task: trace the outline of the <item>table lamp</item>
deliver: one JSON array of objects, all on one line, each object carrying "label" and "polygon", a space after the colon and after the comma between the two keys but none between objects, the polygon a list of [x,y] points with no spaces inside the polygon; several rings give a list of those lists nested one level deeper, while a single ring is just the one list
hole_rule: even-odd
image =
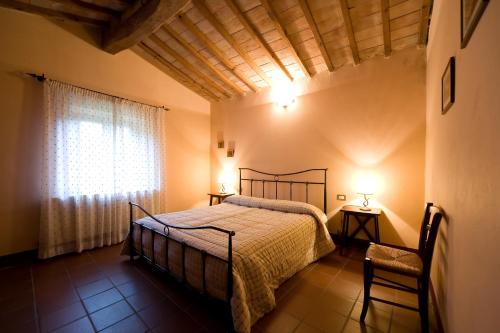
[{"label": "table lamp", "polygon": [[368,196],[374,194],[375,182],[373,176],[366,174],[358,178],[357,193],[363,195],[364,199],[363,203],[363,207],[360,208],[360,210],[365,211],[370,211],[371,209],[372,208],[368,207],[369,204],[369,200]]},{"label": "table lamp", "polygon": [[364,193],[358,192],[358,194],[362,194],[364,196],[363,207],[359,208],[360,210],[365,211],[370,211],[371,209],[372,208],[368,207],[369,201],[368,195],[373,195],[373,193]]},{"label": "table lamp", "polygon": [[230,179],[228,172],[224,171],[219,175],[217,183],[219,186],[219,193],[224,194],[226,194],[227,186],[229,185]]}]

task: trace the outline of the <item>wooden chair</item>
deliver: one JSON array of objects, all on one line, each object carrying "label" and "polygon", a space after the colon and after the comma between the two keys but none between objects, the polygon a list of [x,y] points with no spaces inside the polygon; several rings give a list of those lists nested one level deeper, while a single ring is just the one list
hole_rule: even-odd
[{"label": "wooden chair", "polygon": [[[368,307],[370,301],[377,301],[419,312],[421,320],[421,331],[425,333],[429,332],[428,306],[428,301],[430,274],[431,265],[434,247],[442,216],[442,211],[431,203],[427,203],[420,232],[420,236],[418,249],[415,252],[403,250],[398,248],[371,243],[367,251],[364,263],[364,301],[362,310],[359,321],[363,322],[367,313]],[[413,307],[383,299],[370,296],[370,289],[372,284],[378,285],[403,291],[413,293],[418,295],[418,308]],[[375,275],[375,269],[378,270],[391,272],[415,278],[417,283],[417,289],[392,280]],[[431,221],[431,208],[438,210],[434,214]]]}]

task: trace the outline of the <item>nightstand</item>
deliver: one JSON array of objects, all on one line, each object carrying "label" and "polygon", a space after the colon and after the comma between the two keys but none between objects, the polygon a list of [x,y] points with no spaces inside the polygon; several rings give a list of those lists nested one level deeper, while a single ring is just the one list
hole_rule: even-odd
[{"label": "nightstand", "polygon": [[[369,211],[363,210],[362,211],[360,206],[347,205],[342,207],[341,211],[343,212],[342,225],[342,230],[341,235],[342,245],[341,254],[347,245],[347,243],[349,238],[354,238],[362,229],[371,242],[380,243],[380,239],[378,218],[381,214],[382,210],[378,208],[372,208]],[[357,228],[349,236],[349,221],[351,216],[354,217],[358,224]],[[373,220],[374,226],[374,235],[372,235],[366,227],[367,223],[371,220]]]},{"label": "nightstand", "polygon": [[227,197],[234,195],[234,193],[208,193],[209,197],[210,195],[210,200],[209,205],[212,206],[213,204],[213,199],[216,198],[217,200],[217,204],[219,204],[224,201]]}]

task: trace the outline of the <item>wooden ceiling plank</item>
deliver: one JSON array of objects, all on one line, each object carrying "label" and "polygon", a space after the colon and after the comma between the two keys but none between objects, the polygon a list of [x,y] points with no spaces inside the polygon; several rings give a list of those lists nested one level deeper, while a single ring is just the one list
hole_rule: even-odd
[{"label": "wooden ceiling plank", "polygon": [[360,63],[359,53],[357,45],[354,34],[351,18],[349,13],[349,9],[347,4],[347,0],[339,0],[345,27],[347,34],[352,54],[353,63],[356,65]]},{"label": "wooden ceiling plank", "polygon": [[12,0],[0,0],[0,7],[3,7],[22,11],[39,15],[46,17],[73,21],[77,22],[91,25],[96,26],[103,27],[108,23],[105,21],[100,19],[96,19],[73,14],[43,7],[36,6],[28,3]]},{"label": "wooden ceiling plank", "polygon": [[218,59],[220,63],[224,65],[231,73],[244,83],[254,92],[258,90],[254,82],[245,77],[236,67],[216,45],[185,15],[177,15],[180,20],[186,27],[202,44],[206,48]]},{"label": "wooden ceiling plank", "polygon": [[419,37],[418,44],[422,46],[426,45],[427,43],[428,34],[429,28],[429,18],[431,7],[431,1],[433,0],[423,0],[421,12],[421,16],[419,32]]},{"label": "wooden ceiling plank", "polygon": [[149,38],[158,46],[164,51],[172,56],[177,61],[180,63],[187,69],[201,79],[206,82],[206,84],[223,95],[227,97],[232,97],[226,91],[224,87],[220,86],[217,82],[214,81],[198,69],[181,55],[176,51],[170,47],[162,40],[153,33]]},{"label": "wooden ceiling plank", "polygon": [[289,37],[287,32],[284,27],[285,26],[268,0],[261,0],[262,5],[266,10],[269,17],[273,23],[275,28],[281,36],[282,39],[291,51],[293,57],[303,73],[307,78],[311,78],[311,72],[308,70],[303,61],[298,54],[297,48],[292,44]]},{"label": "wooden ceiling plank", "polygon": [[384,53],[385,57],[389,57],[390,56],[392,51],[391,40],[391,31],[390,27],[389,10],[389,0],[380,0],[381,2],[381,10],[383,26],[384,46]]},{"label": "wooden ceiling plank", "polygon": [[165,31],[180,44],[186,49],[191,52],[192,55],[196,57],[196,59],[202,63],[206,66],[217,76],[224,82],[230,86],[242,96],[245,92],[234,82],[227,77],[215,66],[205,57],[201,54],[178,33],[174,29],[167,25],[165,25],[161,28]]},{"label": "wooden ceiling plank", "polygon": [[161,27],[167,20],[176,15],[187,6],[191,2],[188,0],[175,0],[169,1],[155,0],[151,0],[146,2],[143,6],[136,10],[129,16],[126,15],[127,11],[121,16],[126,18],[121,20],[118,24],[105,31],[103,35],[103,49],[108,52],[114,54],[130,47],[138,43],[142,40],[146,38]]},{"label": "wooden ceiling plank", "polygon": [[[166,60],[154,50],[143,42],[140,42],[137,46],[157,61],[164,67],[168,69],[167,75],[171,75],[175,78],[181,83],[185,85],[190,89],[193,89],[193,87],[202,92],[207,96],[216,101],[220,101],[220,98],[207,89],[180,70]],[[187,86],[185,82],[190,83]]]},{"label": "wooden ceiling plank", "polygon": [[288,70],[269,45],[263,38],[259,31],[256,28],[245,16],[241,10],[236,3],[231,0],[225,0],[226,5],[229,7],[238,20],[256,43],[264,52],[266,56],[270,58],[273,64],[280,69],[284,76],[288,78],[291,81],[293,81],[293,77]]},{"label": "wooden ceiling plank", "polygon": [[206,6],[202,0],[191,0],[197,9],[203,16],[226,40],[231,46],[260,77],[267,82],[268,85],[272,86],[272,81],[254,61],[225,28],[210,11]]},{"label": "wooden ceiling plank", "polygon": [[334,70],[334,67],[331,59],[327,51],[321,35],[319,31],[313,16],[312,15],[310,8],[306,0],[298,0],[300,6],[303,12],[310,29],[313,32],[314,38],[321,52],[323,58],[330,72]]}]

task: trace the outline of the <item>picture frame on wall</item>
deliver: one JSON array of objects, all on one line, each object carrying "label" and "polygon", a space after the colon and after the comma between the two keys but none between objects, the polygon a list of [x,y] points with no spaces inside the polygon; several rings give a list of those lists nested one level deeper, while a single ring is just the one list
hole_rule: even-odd
[{"label": "picture frame on wall", "polygon": [[451,57],[448,63],[442,76],[442,109],[441,113],[444,114],[449,110],[455,101],[455,57]]},{"label": "picture frame on wall", "polygon": [[489,2],[489,0],[461,0],[461,47],[462,49],[466,47],[479,21]]}]

